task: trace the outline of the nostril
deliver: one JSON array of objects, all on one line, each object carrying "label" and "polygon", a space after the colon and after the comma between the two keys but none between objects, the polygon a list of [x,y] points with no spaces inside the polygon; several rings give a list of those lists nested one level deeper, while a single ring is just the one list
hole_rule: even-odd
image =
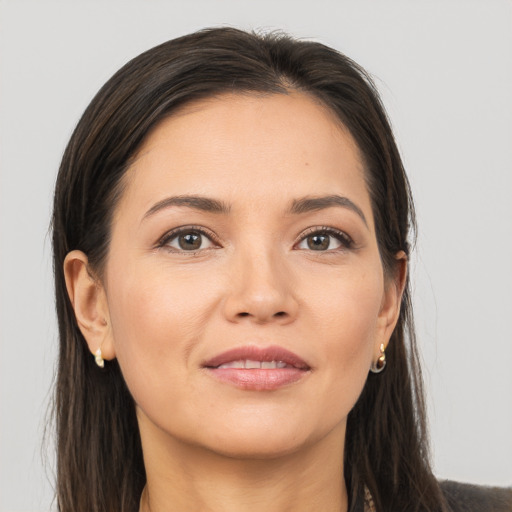
[{"label": "nostril", "polygon": [[[276,317],[283,317],[287,316],[287,313],[283,311],[280,311],[271,316]],[[240,317],[246,317],[251,316],[251,314],[247,312],[241,312],[237,315]]]}]

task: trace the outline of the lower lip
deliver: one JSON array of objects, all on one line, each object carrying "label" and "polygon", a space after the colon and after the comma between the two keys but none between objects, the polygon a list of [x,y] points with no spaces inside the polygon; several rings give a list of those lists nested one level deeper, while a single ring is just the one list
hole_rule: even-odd
[{"label": "lower lip", "polygon": [[308,371],[295,368],[273,369],[248,369],[222,368],[207,368],[209,374],[222,383],[228,384],[244,390],[265,391],[275,390],[299,381],[309,373]]}]

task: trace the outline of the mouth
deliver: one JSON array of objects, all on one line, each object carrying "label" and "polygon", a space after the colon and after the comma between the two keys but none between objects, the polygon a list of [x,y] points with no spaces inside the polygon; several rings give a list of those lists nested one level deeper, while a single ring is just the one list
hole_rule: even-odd
[{"label": "mouth", "polygon": [[297,382],[310,373],[311,368],[305,361],[295,354],[285,349],[275,346],[265,347],[247,346],[233,349],[218,355],[205,362],[203,366],[210,376],[221,382],[244,390],[265,391],[275,390],[282,387]]},{"label": "mouth", "polygon": [[233,361],[219,365],[217,369],[231,368],[242,369],[261,369],[294,368],[294,367],[288,364],[283,361],[262,361],[252,360],[246,359],[248,360],[241,360]]}]

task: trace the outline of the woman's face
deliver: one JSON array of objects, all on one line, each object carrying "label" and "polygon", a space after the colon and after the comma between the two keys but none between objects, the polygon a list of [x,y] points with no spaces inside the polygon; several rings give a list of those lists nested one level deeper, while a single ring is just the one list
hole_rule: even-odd
[{"label": "woman's face", "polygon": [[125,177],[125,188],[113,219],[111,245],[104,278],[110,334],[105,342],[117,359],[136,403],[142,437],[156,431],[170,441],[190,444],[228,455],[264,457],[293,452],[330,436],[343,442],[346,419],[362,390],[372,361],[378,357],[380,343],[387,343],[397,317],[400,287],[385,279],[377,245],[370,200],[365,181],[362,161],[352,137],[327,110],[304,94],[292,93],[285,95],[227,95],[191,104],[159,125],[148,137]]}]

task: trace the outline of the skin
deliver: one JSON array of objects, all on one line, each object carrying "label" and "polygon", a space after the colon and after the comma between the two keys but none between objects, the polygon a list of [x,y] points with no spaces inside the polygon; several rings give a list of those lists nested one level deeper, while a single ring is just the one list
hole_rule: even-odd
[{"label": "skin", "polygon": [[[110,252],[100,281],[87,266],[87,255],[73,250],[64,262],[68,289],[80,327],[93,355],[100,346],[105,359],[117,358],[136,404],[148,481],[140,510],[221,511],[346,511],[347,498],[343,475],[343,451],[347,416],[362,391],[372,361],[379,357],[381,344],[387,345],[398,317],[405,276],[405,256],[397,254],[397,272],[385,277],[379,254],[362,160],[353,138],[330,112],[306,95],[291,91],[288,95],[227,95],[191,104],[161,123],[147,138],[125,178],[125,190],[114,214]],[[246,390],[217,380],[202,366],[205,361],[229,349],[246,345],[277,345],[291,351],[306,361],[310,369],[296,382],[268,391]],[[229,209],[222,213],[175,205],[153,211],[156,205],[168,197],[191,195],[216,199]],[[357,208],[336,205],[298,213],[289,211],[295,200],[335,195],[349,199]],[[183,225],[207,231],[196,251],[181,249],[178,237],[161,239],[172,230]],[[330,244],[326,249],[316,250],[314,233]],[[324,231],[326,227],[342,234],[340,240]]]}]

